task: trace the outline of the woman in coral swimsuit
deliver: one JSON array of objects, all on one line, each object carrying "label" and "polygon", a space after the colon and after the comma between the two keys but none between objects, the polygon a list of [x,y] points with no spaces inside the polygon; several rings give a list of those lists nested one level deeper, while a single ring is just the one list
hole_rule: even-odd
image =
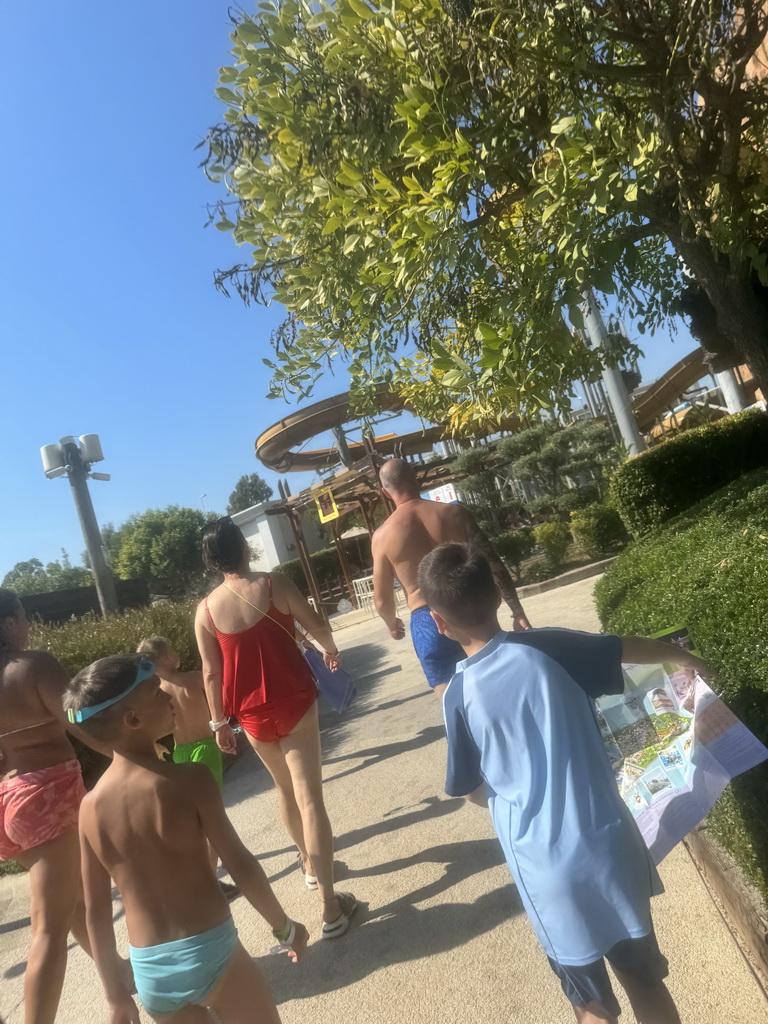
[{"label": "woman in coral swimsuit", "polygon": [[316,683],[297,644],[294,619],[323,646],[325,663],[334,670],[340,657],[328,625],[286,577],[250,571],[251,552],[242,532],[227,516],[203,530],[203,556],[207,567],[222,572],[225,580],[198,607],[194,626],[202,659],[205,685],[217,742],[224,752],[235,753],[235,739],[227,718],[235,716],[275,782],[281,818],[298,851],[307,886],[319,889],[323,904],[323,938],[336,938],[345,933],[357,904],[350,894],[333,890],[333,837],[323,798]]},{"label": "woman in coral swimsuit", "polygon": [[80,803],[85,793],[79,764],[66,732],[62,695],[70,679],[61,665],[47,652],[26,650],[29,631],[27,617],[17,596],[10,590],[0,588],[0,860],[14,859],[30,871],[32,939],[24,982],[26,1024],[53,1024],[64,981],[69,931],[90,955],[84,916],[77,824]]}]

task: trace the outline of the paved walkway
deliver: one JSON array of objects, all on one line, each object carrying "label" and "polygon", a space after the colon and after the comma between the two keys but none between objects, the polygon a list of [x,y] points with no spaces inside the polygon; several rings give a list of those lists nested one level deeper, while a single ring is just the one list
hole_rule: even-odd
[{"label": "paved walkway", "polygon": [[[243,943],[259,960],[276,993],[284,1023],[440,1024],[569,1024],[574,1018],[526,920],[485,811],[443,795],[444,743],[439,707],[424,683],[409,641],[392,642],[378,619],[359,620],[338,631],[338,642],[360,684],[361,696],[354,713],[342,719],[323,712],[326,796],[335,830],[339,880],[364,903],[352,932],[337,943],[315,943],[300,966],[265,954],[272,943],[270,932],[242,898],[233,905]],[[683,849],[678,847],[661,866],[667,892],[653,902],[660,942],[671,963],[670,985],[686,1024],[720,1024],[723,1020],[768,1024],[767,1004]],[[304,887],[295,866],[295,856],[279,824],[267,774],[247,755],[228,774],[224,793],[231,817],[249,847],[259,856],[286,908],[318,934],[318,898]],[[23,877],[0,878],[0,1009],[9,1024],[22,1023],[21,984],[28,933],[26,886]],[[534,623],[597,629],[591,598],[594,578],[526,600],[526,609]],[[73,949],[58,1024],[98,1024],[107,1018],[94,967],[78,948]],[[124,944],[120,903],[115,904],[120,940]],[[621,1019],[631,1024],[633,1017],[627,1009]]]}]

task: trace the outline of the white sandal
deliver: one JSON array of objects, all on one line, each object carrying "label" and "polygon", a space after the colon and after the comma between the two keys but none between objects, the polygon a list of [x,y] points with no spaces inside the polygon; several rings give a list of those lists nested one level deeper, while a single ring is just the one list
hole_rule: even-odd
[{"label": "white sandal", "polygon": [[307,888],[314,891],[318,889],[318,881],[316,876],[309,874],[305,869],[301,853],[298,853],[298,861],[301,872],[304,876],[304,880]]},{"label": "white sandal", "polygon": [[355,897],[351,893],[345,892],[336,892],[335,897],[338,901],[341,912],[338,918],[332,922],[324,922],[322,926],[322,939],[335,939],[340,937],[346,933],[350,924],[350,919],[358,908],[359,904]]}]

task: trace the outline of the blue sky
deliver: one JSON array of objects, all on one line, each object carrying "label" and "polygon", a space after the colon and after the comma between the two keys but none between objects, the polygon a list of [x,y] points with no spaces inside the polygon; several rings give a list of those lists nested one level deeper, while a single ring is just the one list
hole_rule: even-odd
[{"label": "blue sky", "polygon": [[[169,504],[201,506],[221,511],[240,474],[259,471],[276,487],[276,477],[259,466],[253,455],[254,438],[289,407],[266,399],[268,339],[281,317],[281,307],[246,309],[237,298],[227,300],[213,289],[212,270],[248,258],[230,238],[205,225],[205,205],[222,194],[198,169],[194,146],[224,110],[214,96],[218,68],[229,62],[228,2],[205,0],[123,4],[6,0],[0,42],[0,115],[5,143],[0,176],[3,197],[2,366],[3,501],[0,510],[0,578],[20,559],[57,559],[63,546],[76,563],[84,547],[66,481],[44,478],[38,448],[67,434],[99,433],[106,459],[98,468],[113,475],[111,482],[90,484],[98,520],[118,524],[132,513]],[[644,340],[648,380],[692,348],[684,329],[671,348],[667,336]],[[344,375],[327,381],[317,398],[346,390]],[[303,474],[287,477],[294,492],[309,481]]]}]

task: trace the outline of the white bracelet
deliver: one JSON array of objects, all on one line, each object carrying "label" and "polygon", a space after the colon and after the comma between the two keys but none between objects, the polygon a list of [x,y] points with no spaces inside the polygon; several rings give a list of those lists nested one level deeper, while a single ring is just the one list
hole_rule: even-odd
[{"label": "white bracelet", "polygon": [[224,726],[228,724],[229,718],[224,719],[219,721],[210,721],[209,725],[211,729],[214,733]]}]

